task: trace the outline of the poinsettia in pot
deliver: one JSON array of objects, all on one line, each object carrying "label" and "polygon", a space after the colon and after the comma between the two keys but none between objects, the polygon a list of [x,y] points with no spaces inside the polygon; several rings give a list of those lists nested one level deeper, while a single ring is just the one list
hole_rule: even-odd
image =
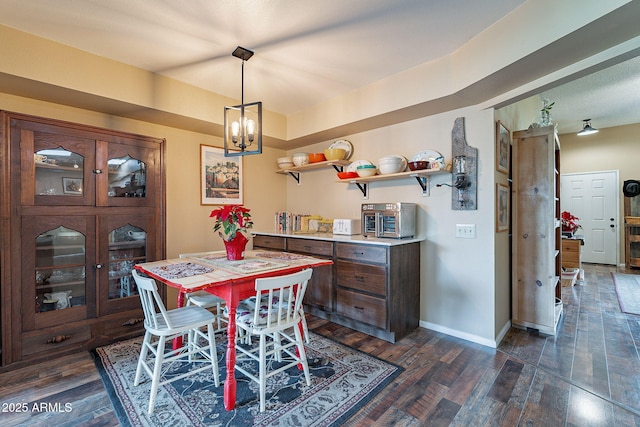
[{"label": "poinsettia in pot", "polygon": [[581,228],[581,225],[577,222],[580,218],[577,217],[567,211],[563,211],[561,215],[562,231],[565,232],[569,232],[573,235],[577,229]]},{"label": "poinsettia in pot", "polygon": [[240,260],[244,258],[244,252],[248,240],[244,233],[248,233],[248,229],[253,228],[253,223],[251,220],[250,209],[246,208],[242,205],[226,205],[218,209],[214,209],[209,216],[215,218],[214,231],[218,231],[218,233],[224,242],[227,254],[227,259],[232,260]]}]

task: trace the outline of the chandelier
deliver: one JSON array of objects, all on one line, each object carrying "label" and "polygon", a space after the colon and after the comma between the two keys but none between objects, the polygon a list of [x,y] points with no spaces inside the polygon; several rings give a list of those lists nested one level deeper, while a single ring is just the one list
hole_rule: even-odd
[{"label": "chandelier", "polygon": [[224,155],[228,157],[255,154],[260,154],[262,151],[262,102],[244,103],[244,63],[252,57],[254,52],[239,46],[238,46],[231,55],[242,60],[242,71],[241,104],[234,106],[224,106]]}]

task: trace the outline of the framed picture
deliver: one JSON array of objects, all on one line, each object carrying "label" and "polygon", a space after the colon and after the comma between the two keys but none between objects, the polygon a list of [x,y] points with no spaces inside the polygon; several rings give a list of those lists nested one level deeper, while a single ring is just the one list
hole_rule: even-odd
[{"label": "framed picture", "polygon": [[511,143],[510,132],[500,121],[496,121],[496,170],[509,175],[510,159],[510,151]]},{"label": "framed picture", "polygon": [[496,231],[501,232],[508,231],[509,227],[509,218],[510,214],[509,209],[510,200],[509,193],[509,188],[506,184],[497,183],[496,186]]},{"label": "framed picture", "polygon": [[83,178],[77,178],[63,177],[63,193],[66,194],[78,195],[82,195],[83,191]]},{"label": "framed picture", "polygon": [[201,167],[201,205],[214,205],[243,204],[243,182],[242,157],[224,157],[224,149],[203,145],[201,145],[200,159]]}]

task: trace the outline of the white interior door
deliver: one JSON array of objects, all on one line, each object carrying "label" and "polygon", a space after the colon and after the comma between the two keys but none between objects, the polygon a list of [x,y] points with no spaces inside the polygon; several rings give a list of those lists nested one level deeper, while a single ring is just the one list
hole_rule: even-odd
[{"label": "white interior door", "polygon": [[582,255],[582,262],[616,265],[618,260],[619,236],[618,228],[619,210],[619,184],[618,171],[605,171],[601,172],[590,172],[561,175],[561,211],[568,211],[579,218],[582,229],[577,231],[576,234],[583,234],[585,238]]}]

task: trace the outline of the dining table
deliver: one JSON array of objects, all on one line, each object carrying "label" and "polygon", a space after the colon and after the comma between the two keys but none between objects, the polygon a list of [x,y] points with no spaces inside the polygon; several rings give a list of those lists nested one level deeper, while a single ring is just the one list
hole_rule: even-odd
[{"label": "dining table", "polygon": [[135,264],[135,269],[170,287],[178,289],[177,306],[183,307],[186,294],[203,290],[224,299],[226,304],[228,314],[226,364],[226,378],[224,382],[224,405],[226,410],[233,410],[236,402],[236,384],[235,373],[236,351],[236,309],[240,301],[255,295],[255,280],[259,278],[279,276],[298,272],[308,268],[331,265],[334,261],[289,252],[262,250],[247,250],[243,260],[228,260],[225,251],[218,251],[182,254],[177,258]]}]

